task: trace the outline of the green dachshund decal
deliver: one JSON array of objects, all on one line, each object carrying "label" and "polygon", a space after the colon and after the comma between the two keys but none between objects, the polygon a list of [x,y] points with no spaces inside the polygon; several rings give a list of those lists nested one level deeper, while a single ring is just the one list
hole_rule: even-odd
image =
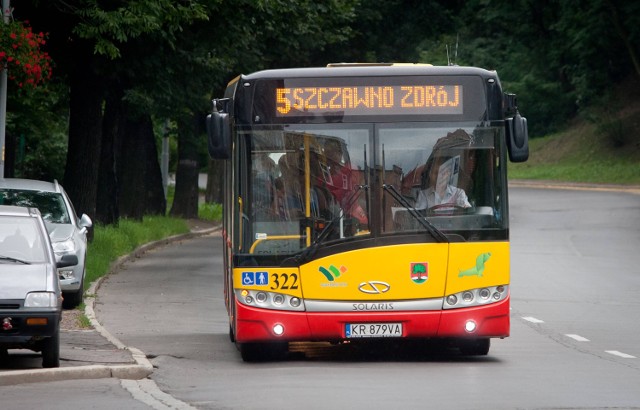
[{"label": "green dachshund decal", "polygon": [[488,260],[492,254],[487,252],[488,253],[483,253],[479,255],[476,259],[476,266],[472,268],[466,270],[460,271],[458,275],[459,277],[470,276],[474,276],[481,277],[483,276],[483,272],[485,268],[485,264]]}]

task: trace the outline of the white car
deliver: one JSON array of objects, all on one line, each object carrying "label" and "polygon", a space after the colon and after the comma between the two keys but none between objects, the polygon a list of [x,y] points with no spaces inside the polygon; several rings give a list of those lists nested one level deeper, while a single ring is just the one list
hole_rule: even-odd
[{"label": "white car", "polygon": [[57,262],[53,252],[49,236],[38,209],[22,207],[0,205],[0,361],[9,354],[8,349],[28,349],[42,353],[42,365],[47,368],[59,367],[60,345],[60,324],[62,312],[62,299],[59,281],[55,269],[78,263],[76,255],[65,255]]},{"label": "white car", "polygon": [[86,270],[85,266],[87,250],[87,231],[92,225],[91,219],[85,213],[78,217],[70,200],[63,188],[57,181],[50,182],[36,180],[12,178],[0,179],[0,205],[12,205],[38,208],[46,225],[56,257],[58,261],[65,255],[76,255],[78,260],[77,265],[57,269],[63,295],[65,308],[72,308],[77,306],[83,301],[84,285]]}]

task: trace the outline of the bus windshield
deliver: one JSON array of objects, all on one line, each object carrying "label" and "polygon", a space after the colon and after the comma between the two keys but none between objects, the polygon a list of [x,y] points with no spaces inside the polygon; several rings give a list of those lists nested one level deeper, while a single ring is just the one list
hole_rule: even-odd
[{"label": "bus windshield", "polygon": [[239,181],[242,205],[240,226],[242,239],[236,245],[236,252],[244,254],[280,256],[295,255],[314,245],[354,243],[378,237],[388,241],[400,240],[408,235],[421,235],[424,241],[440,241],[450,235],[457,240],[495,240],[506,231],[506,223],[499,168],[500,142],[504,137],[504,127],[483,127],[470,123],[419,122],[415,123],[286,124],[275,127],[255,126],[238,131],[241,150],[251,172],[246,181]]}]

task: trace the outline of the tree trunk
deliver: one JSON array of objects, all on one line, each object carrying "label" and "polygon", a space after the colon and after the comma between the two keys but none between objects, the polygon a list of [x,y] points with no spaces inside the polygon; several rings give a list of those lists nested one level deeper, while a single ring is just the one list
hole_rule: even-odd
[{"label": "tree trunk", "polygon": [[96,221],[106,225],[117,224],[119,217],[118,196],[116,172],[115,146],[119,130],[124,118],[122,99],[123,92],[118,85],[114,85],[107,94],[103,124],[103,131],[98,184],[100,188],[97,192]]},{"label": "tree trunk", "polygon": [[[16,151],[16,140],[15,136],[11,133],[5,133],[5,146],[3,147],[5,151],[4,163],[3,176],[5,178],[11,178],[15,177]],[[4,126],[4,124],[0,125],[0,126]]]},{"label": "tree trunk", "polygon": [[101,85],[104,80],[95,74],[94,67],[95,61],[90,53],[77,53],[76,69],[71,73],[70,84],[70,99],[69,136],[67,156],[64,178],[64,186],[78,214],[86,213],[93,219],[96,215],[96,206],[98,182],[98,166],[100,158],[102,130],[102,110],[103,94]]},{"label": "tree trunk", "polygon": [[224,162],[222,161],[209,159],[208,163],[207,184],[205,196],[205,203],[214,203],[223,204],[223,166]]},{"label": "tree trunk", "polygon": [[150,214],[159,214],[164,215],[166,207],[160,167],[151,119],[148,114],[136,119],[127,118],[124,122],[124,132],[119,133],[121,138],[116,159],[117,178],[119,182],[118,199],[120,206],[120,216],[142,221],[143,216]]},{"label": "tree trunk", "polygon": [[196,115],[187,120],[178,121],[178,164],[176,172],[176,177],[175,194],[173,203],[170,214],[173,216],[185,218],[198,218],[198,201],[199,197],[198,184],[198,176],[199,172],[197,142],[197,137],[202,134],[204,126],[204,119],[200,116]]}]

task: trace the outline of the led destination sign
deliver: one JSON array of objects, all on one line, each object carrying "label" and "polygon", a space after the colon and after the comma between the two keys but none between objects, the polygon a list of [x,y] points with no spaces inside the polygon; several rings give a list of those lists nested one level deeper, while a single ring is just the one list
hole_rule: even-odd
[{"label": "led destination sign", "polygon": [[276,116],[280,117],[336,114],[347,115],[378,115],[463,114],[463,85],[389,85],[387,86],[356,86],[320,87],[275,88],[276,106]]}]

